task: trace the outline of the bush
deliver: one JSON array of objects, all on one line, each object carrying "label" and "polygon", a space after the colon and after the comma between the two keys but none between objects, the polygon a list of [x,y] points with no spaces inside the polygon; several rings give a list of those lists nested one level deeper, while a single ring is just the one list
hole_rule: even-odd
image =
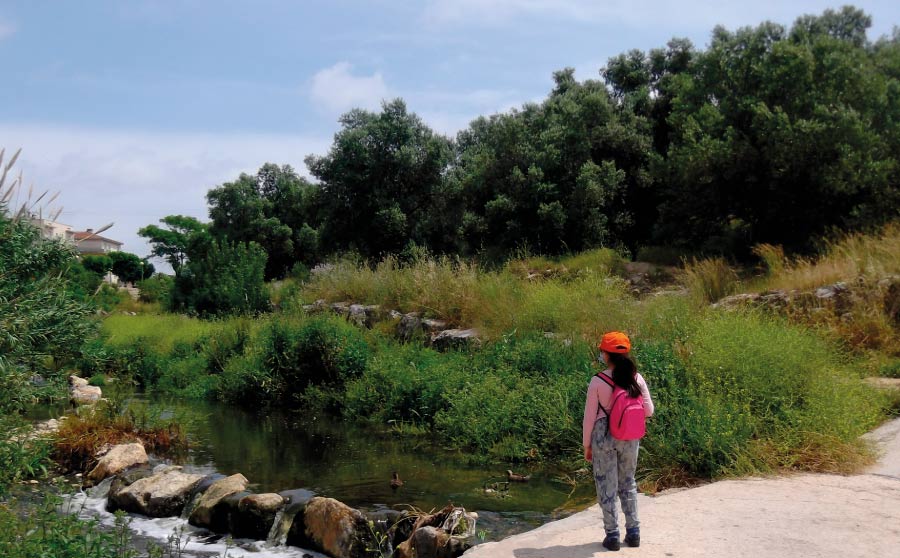
[{"label": "bush", "polygon": [[174,283],[174,277],[159,273],[149,278],[139,281],[136,285],[139,290],[139,300],[146,303],[158,303],[166,306],[170,303],[171,293]]},{"label": "bush", "polygon": [[261,333],[260,345],[261,363],[272,378],[274,394],[282,400],[293,400],[311,386],[340,387],[346,382],[362,374],[370,355],[370,348],[360,331],[352,325],[336,317],[324,316],[302,321],[283,319],[273,320]]},{"label": "bush", "polygon": [[208,249],[192,258],[175,279],[172,300],[173,308],[206,317],[214,316],[257,313],[269,309],[269,300],[264,281],[266,254],[256,243],[229,243],[225,241],[211,241]]},{"label": "bush", "polygon": [[51,444],[45,439],[37,439],[31,440],[25,439],[31,430],[30,426],[18,417],[13,415],[0,415],[0,432],[4,432],[0,439],[0,461],[3,465],[0,469],[0,497],[4,496],[12,484],[21,480],[46,476],[47,468],[50,464],[49,456]]},{"label": "bush", "polygon": [[[117,512],[114,529],[108,530],[100,527],[99,520],[95,519],[84,521],[76,514],[59,512],[64,500],[56,494],[46,493],[38,501],[25,504],[9,503],[0,503],[0,544],[5,558],[41,558],[51,556],[55,558],[137,558],[138,554],[132,545],[128,519],[124,512]],[[151,545],[150,550],[159,549]]]}]

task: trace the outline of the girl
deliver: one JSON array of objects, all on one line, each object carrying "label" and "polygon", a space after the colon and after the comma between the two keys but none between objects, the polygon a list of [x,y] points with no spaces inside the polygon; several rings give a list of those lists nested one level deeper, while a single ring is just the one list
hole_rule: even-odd
[{"label": "girl", "polygon": [[[635,475],[639,440],[624,441],[615,439],[609,434],[607,413],[611,410],[613,387],[596,375],[591,379],[588,389],[583,422],[583,443],[586,460],[592,462],[599,505],[603,513],[606,536],[602,544],[607,550],[616,551],[620,549],[616,496],[618,494],[626,520],[626,544],[633,547],[639,546],[640,542]],[[600,360],[608,367],[602,372],[618,386],[629,392],[630,397],[642,396],[645,416],[650,418],[654,411],[654,406],[645,381],[637,371],[634,362],[627,356],[631,348],[630,339],[622,332],[611,332],[604,334],[598,347],[601,352]]]}]

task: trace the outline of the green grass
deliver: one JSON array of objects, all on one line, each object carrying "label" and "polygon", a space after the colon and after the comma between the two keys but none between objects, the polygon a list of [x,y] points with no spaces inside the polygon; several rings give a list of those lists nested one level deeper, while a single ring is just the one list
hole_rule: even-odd
[{"label": "green grass", "polygon": [[[390,258],[373,267],[340,261],[330,272],[315,273],[308,283],[287,282],[276,290],[280,312],[258,318],[208,321],[168,315],[110,316],[104,324],[111,360],[150,389],[191,397],[213,397],[236,403],[325,409],[403,433],[426,432],[477,460],[500,462],[547,461],[580,467],[580,432],[586,384],[595,370],[590,351],[603,331],[626,330],[632,338],[635,358],[657,401],[657,415],[651,420],[641,463],[644,487],[658,488],[687,481],[783,470],[846,472],[856,470],[871,457],[857,437],[886,417],[892,402],[862,382],[857,371],[867,366],[860,355],[835,342],[824,330],[790,318],[760,312],[711,310],[708,302],[734,290],[738,278],[724,261],[692,262],[684,274],[697,296],[652,296],[638,300],[615,272],[615,253],[599,251],[557,261],[534,258],[493,271],[448,258],[421,259],[405,266]],[[482,348],[438,353],[418,342],[401,344],[392,336],[396,322],[384,321],[371,330],[358,329],[336,315],[306,316],[299,306],[317,299],[366,303],[447,319],[450,325],[479,328],[485,341]],[[764,252],[773,277],[779,273],[779,251]],[[531,268],[554,265],[554,272],[533,275]]]}]

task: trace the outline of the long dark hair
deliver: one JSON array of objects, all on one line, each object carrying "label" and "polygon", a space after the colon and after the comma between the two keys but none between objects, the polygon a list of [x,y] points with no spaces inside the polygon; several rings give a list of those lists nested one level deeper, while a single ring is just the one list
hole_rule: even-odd
[{"label": "long dark hair", "polygon": [[616,385],[627,391],[630,397],[637,397],[641,395],[641,390],[636,378],[637,369],[635,364],[626,354],[616,353],[607,353],[609,356],[609,363],[613,368],[613,380]]}]

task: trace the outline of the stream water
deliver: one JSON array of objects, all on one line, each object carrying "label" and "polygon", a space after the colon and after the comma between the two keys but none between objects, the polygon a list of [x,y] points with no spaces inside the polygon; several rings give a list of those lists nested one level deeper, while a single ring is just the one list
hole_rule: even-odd
[{"label": "stream water", "polygon": [[[408,505],[425,510],[440,508],[450,502],[479,513],[477,529],[484,540],[495,540],[527,530],[582,509],[593,501],[593,486],[583,479],[576,488],[564,480],[564,472],[546,469],[524,470],[520,467],[471,465],[463,453],[447,451],[427,437],[409,436],[357,426],[325,416],[280,411],[254,412],[219,403],[137,399],[137,403],[147,405],[151,413],[176,417],[186,430],[191,441],[190,451],[176,461],[190,472],[234,474],[241,473],[251,482],[250,489],[256,492],[279,492],[291,489],[306,489],[369,512],[387,508],[401,509]],[[133,525],[139,533],[164,538],[185,521],[136,518]],[[488,492],[483,487],[506,480],[507,467],[530,474],[531,482],[510,484],[508,492]],[[82,495],[75,503],[83,513],[104,515],[102,494],[95,492]],[[45,407],[32,410],[32,418],[41,419],[59,415],[59,409]],[[390,484],[392,471],[397,471],[404,485],[393,491]]]}]

